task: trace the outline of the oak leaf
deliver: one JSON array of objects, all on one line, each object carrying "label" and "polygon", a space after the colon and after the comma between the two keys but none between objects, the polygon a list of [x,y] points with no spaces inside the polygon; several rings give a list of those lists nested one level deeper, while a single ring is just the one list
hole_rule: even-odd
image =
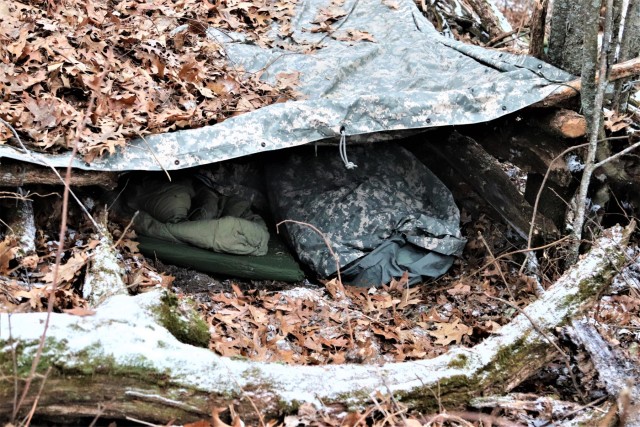
[{"label": "oak leaf", "polygon": [[435,323],[434,325],[436,329],[435,331],[429,331],[429,335],[430,335],[436,338],[435,344],[446,346],[452,343],[460,343],[464,335],[471,335],[472,328],[460,323],[460,319],[456,319],[452,322],[446,323]]}]

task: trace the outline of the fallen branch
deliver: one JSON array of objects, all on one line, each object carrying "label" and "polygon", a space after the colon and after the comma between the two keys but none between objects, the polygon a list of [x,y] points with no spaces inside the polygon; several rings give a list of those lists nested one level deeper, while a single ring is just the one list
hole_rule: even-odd
[{"label": "fallen branch", "polygon": [[584,348],[591,357],[593,364],[598,372],[598,377],[611,397],[617,398],[621,396],[628,397],[629,402],[619,402],[618,406],[630,414],[626,421],[630,424],[619,424],[623,425],[637,425],[640,421],[640,384],[637,384],[637,380],[640,375],[640,367],[634,365],[625,357],[613,351],[592,323],[585,318],[573,321],[567,330],[573,341]]},{"label": "fallen branch", "polygon": [[[0,164],[0,183],[4,186],[12,186],[35,185],[39,184],[46,185],[64,185],[59,178],[60,173],[55,173],[51,170],[37,165],[26,163],[14,163],[12,164]],[[117,174],[112,172],[95,172],[76,170],[70,179],[69,185],[73,187],[82,186],[99,186],[107,190],[112,190],[117,187]]]},{"label": "fallen branch", "polygon": [[[123,295],[113,296],[98,307],[94,316],[83,317],[53,313],[42,358],[41,373],[47,365],[54,367],[39,401],[37,416],[95,417],[101,402],[103,417],[123,419],[128,416],[160,423],[175,419],[185,422],[201,417],[191,409],[207,412],[211,408],[236,404],[242,414],[254,414],[254,408],[242,397],[249,396],[267,420],[292,408],[293,401],[314,403],[319,406],[335,403],[365,404],[374,392],[393,393],[396,399],[408,407],[432,412],[440,410],[432,397],[432,390],[438,387],[441,404],[452,411],[466,406],[472,397],[508,392],[545,363],[553,352],[547,339],[537,332],[527,317],[520,315],[494,335],[473,348],[452,347],[446,354],[430,360],[370,365],[289,366],[223,358],[206,349],[189,346],[178,341],[159,323],[158,316],[162,311],[164,290],[157,289],[134,297]],[[528,316],[552,339],[555,328],[592,303],[625,261],[624,252],[631,230],[616,227],[605,231],[589,252],[537,300],[524,309]],[[30,364],[38,346],[40,331],[35,326],[46,317],[45,313],[14,314],[11,319],[13,339],[18,341],[18,373]],[[0,371],[11,371],[11,360],[6,313],[0,316]],[[12,410],[13,386],[7,382],[0,387],[0,418]],[[163,403],[162,399],[139,398],[132,390],[145,396],[157,396],[189,405],[190,410]],[[30,391],[23,402],[27,407],[36,397],[36,391]],[[247,420],[247,424],[259,424],[257,419]]]},{"label": "fallen branch", "polygon": [[536,127],[554,136],[569,139],[579,138],[585,135],[587,131],[587,125],[585,117],[572,110],[564,109],[557,109],[545,114],[532,116],[528,121],[533,127]]},{"label": "fallen branch", "polygon": [[[37,264],[38,257],[36,254],[36,246],[35,242],[36,236],[36,230],[33,206],[32,201],[26,197],[21,199],[17,199],[10,203],[15,203],[15,209],[8,209],[6,225],[8,230],[8,235],[16,239],[18,243],[18,251],[15,259],[22,263],[23,261],[32,265]],[[18,192],[24,195],[19,188]]]},{"label": "fallen branch", "polygon": [[[581,90],[581,79],[579,78],[559,85],[557,90],[552,93],[543,100],[532,105],[534,107],[548,107],[556,105],[562,102],[566,101],[579,94]],[[608,81],[614,81],[635,75],[640,74],[640,57],[621,63],[612,66],[609,75]]]}]

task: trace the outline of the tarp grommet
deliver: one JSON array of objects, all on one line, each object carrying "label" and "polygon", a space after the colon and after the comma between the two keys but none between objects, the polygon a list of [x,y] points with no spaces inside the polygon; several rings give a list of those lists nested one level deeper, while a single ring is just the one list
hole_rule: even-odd
[{"label": "tarp grommet", "polygon": [[502,106],[502,110],[505,111],[507,110],[507,107],[506,106]]},{"label": "tarp grommet", "polygon": [[262,146],[260,147],[264,147],[262,148],[266,147],[266,143],[264,142],[263,141],[260,145]]},{"label": "tarp grommet", "polygon": [[180,164],[180,160],[176,159],[174,162],[175,165],[179,165]]}]

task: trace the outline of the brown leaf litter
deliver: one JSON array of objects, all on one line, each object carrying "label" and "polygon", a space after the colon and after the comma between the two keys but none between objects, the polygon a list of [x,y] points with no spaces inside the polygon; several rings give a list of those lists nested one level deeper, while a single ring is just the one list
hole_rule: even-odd
[{"label": "brown leaf litter", "polygon": [[[0,24],[0,91],[3,101],[0,105],[0,116],[16,128],[31,149],[55,151],[70,149],[74,141],[79,141],[79,151],[89,162],[97,156],[125,148],[127,141],[138,136],[218,123],[229,117],[295,97],[292,80],[273,86],[259,80],[260,73],[248,73],[228,60],[223,47],[207,36],[206,29],[211,26],[221,31],[242,31],[248,40],[267,47],[274,41],[266,35],[273,22],[279,22],[281,33],[288,31],[296,0],[281,0],[274,2],[263,0],[244,1],[224,0],[213,3],[196,0],[140,2],[132,0],[113,2],[106,0],[90,2],[75,0],[53,3],[34,0],[24,2],[0,0],[4,16]],[[11,136],[3,126],[0,133],[4,141]],[[80,126],[86,114],[90,114],[88,127]],[[95,99],[95,105],[89,105],[90,99]]]}]

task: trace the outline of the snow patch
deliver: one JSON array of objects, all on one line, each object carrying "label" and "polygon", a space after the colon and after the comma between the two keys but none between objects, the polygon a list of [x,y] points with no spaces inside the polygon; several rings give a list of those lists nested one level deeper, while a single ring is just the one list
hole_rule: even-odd
[{"label": "snow patch", "polygon": [[584,170],[585,166],[581,159],[576,155],[574,154],[570,154],[565,157],[565,161],[567,165],[569,171],[573,173],[576,173],[581,171]]}]

